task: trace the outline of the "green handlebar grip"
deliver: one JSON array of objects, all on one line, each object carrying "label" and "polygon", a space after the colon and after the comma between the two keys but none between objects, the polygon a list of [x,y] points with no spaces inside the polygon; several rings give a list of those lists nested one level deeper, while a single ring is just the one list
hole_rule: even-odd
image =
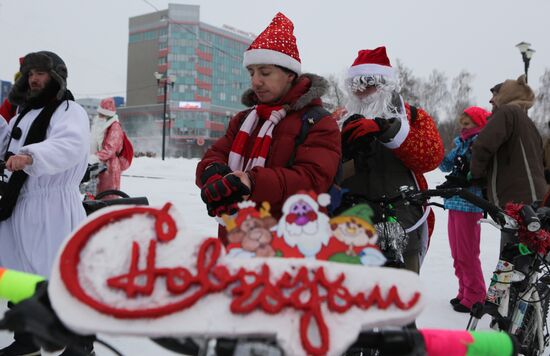
[{"label": "green handlebar grip", "polygon": [[13,303],[17,303],[32,296],[35,292],[36,284],[39,282],[44,280],[45,278],[37,275],[8,269],[0,268],[0,298],[5,299]]},{"label": "green handlebar grip", "polygon": [[511,338],[506,332],[484,331],[469,331],[475,341],[468,345],[466,356],[477,356],[481,355],[492,356],[499,356],[514,355],[514,346]]}]

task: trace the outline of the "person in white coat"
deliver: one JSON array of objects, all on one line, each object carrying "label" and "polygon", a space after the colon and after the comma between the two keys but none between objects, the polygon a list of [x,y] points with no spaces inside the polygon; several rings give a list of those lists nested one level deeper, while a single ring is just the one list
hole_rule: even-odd
[{"label": "person in white coat", "polygon": [[[50,275],[54,259],[62,242],[86,217],[79,189],[79,184],[86,170],[88,157],[90,134],[87,114],[79,104],[75,103],[72,95],[66,86],[67,68],[62,59],[54,53],[45,51],[26,54],[21,65],[21,76],[11,89],[9,99],[11,103],[19,106],[21,112],[8,123],[0,119],[0,157],[6,164],[8,184],[0,199],[0,266],[41,275],[46,277]],[[0,355],[12,355],[19,354],[38,355],[39,351],[27,334],[19,335],[15,334],[15,342],[0,351]]]}]

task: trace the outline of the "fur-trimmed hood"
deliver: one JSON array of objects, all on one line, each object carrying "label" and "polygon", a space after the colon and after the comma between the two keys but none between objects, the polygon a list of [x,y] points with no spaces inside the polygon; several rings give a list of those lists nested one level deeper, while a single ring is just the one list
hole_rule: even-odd
[{"label": "fur-trimmed hood", "polygon": [[[295,111],[300,110],[307,106],[310,102],[323,96],[327,91],[329,87],[328,81],[324,77],[309,73],[304,73],[297,78],[295,83],[280,104],[287,105],[291,111]],[[248,107],[251,107],[259,103],[257,97],[252,89],[247,89],[243,94],[241,98],[242,104]]]},{"label": "fur-trimmed hood", "polygon": [[527,110],[533,106],[535,97],[534,93],[527,83],[525,75],[520,75],[517,80],[505,80],[497,90],[493,99],[497,107],[507,104],[519,106],[525,110]]},{"label": "fur-trimmed hood", "polygon": [[58,83],[59,89],[56,94],[56,98],[60,100],[65,97],[67,87],[66,80],[68,75],[66,66],[63,60],[55,53],[47,51],[41,51],[39,52],[29,53],[22,60],[20,69],[21,75],[15,83],[10,91],[8,98],[9,102],[15,105],[24,106],[28,98],[29,86],[28,80],[30,69],[39,69],[48,72],[53,80]]}]

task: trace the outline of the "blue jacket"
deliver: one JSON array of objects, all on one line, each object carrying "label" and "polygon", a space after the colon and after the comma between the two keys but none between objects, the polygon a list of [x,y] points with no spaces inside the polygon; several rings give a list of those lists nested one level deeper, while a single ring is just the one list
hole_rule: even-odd
[{"label": "blue jacket", "polygon": [[[460,155],[464,156],[469,162],[471,158],[471,152],[470,148],[473,142],[478,137],[475,135],[464,141],[459,136],[454,138],[454,143],[455,147],[443,158],[443,160],[439,166],[439,169],[444,172],[450,172],[453,168],[455,158]],[[446,209],[457,210],[467,212],[483,212],[483,210],[461,198],[456,196],[444,200],[444,205]],[[481,198],[482,195],[481,187],[472,186],[467,189]]]}]

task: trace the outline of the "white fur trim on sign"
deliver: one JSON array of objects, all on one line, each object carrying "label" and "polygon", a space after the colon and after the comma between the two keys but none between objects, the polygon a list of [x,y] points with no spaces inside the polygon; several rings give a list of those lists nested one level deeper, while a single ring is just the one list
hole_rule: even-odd
[{"label": "white fur trim on sign", "polygon": [[249,65],[266,64],[278,65],[287,68],[291,70],[299,75],[301,74],[301,63],[297,60],[288,55],[281,52],[276,51],[267,49],[252,49],[244,52],[243,61],[243,66],[246,67]]},{"label": "white fur trim on sign", "polygon": [[349,68],[348,73],[348,78],[352,78],[356,76],[365,75],[373,75],[378,74],[389,77],[395,80],[395,71],[392,67],[376,64],[359,64],[361,65],[356,65]]}]

